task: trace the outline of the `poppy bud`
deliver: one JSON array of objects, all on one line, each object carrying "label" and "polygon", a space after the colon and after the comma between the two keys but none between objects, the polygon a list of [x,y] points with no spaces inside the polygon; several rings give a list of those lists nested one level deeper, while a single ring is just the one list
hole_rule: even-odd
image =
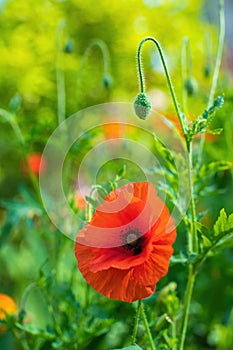
[{"label": "poppy bud", "polygon": [[207,79],[210,75],[212,70],[210,63],[207,62],[204,66],[203,72],[204,70],[204,75]]},{"label": "poppy bud", "polygon": [[21,103],[22,98],[21,97],[18,93],[15,96],[14,95],[10,101],[9,106],[11,112],[16,113],[19,111]]},{"label": "poppy bud", "polygon": [[105,74],[102,79],[103,84],[106,89],[107,89],[111,88],[113,81],[111,75],[107,74]]},{"label": "poppy bud", "polygon": [[65,53],[69,54],[73,52],[74,50],[74,41],[72,39],[68,39],[65,44],[63,49]]},{"label": "poppy bud", "polygon": [[142,92],[137,95],[135,100],[134,103],[134,107],[136,115],[141,119],[146,120],[152,108],[151,103],[148,97],[145,93]]},{"label": "poppy bud", "polygon": [[196,80],[192,77],[188,77],[190,78],[187,78],[184,84],[184,88],[186,89],[188,95],[190,96],[194,95],[197,91],[197,87],[198,87]]}]

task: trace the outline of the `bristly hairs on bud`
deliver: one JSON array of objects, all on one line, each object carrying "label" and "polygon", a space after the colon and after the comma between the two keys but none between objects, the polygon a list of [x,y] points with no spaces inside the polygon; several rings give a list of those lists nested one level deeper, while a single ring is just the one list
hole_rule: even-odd
[{"label": "bristly hairs on bud", "polygon": [[149,98],[146,93],[142,92],[136,96],[134,103],[134,109],[136,114],[140,119],[145,120],[148,116],[152,108]]}]

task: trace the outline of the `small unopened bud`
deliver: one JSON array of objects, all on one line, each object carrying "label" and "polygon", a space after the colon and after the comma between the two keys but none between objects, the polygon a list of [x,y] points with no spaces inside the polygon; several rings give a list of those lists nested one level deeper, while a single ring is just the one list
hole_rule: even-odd
[{"label": "small unopened bud", "polygon": [[106,74],[105,74],[102,79],[103,84],[106,89],[107,89],[111,88],[113,81],[112,77],[110,76],[112,75]]},{"label": "small unopened bud", "polygon": [[194,95],[197,91],[198,85],[196,81],[193,77],[188,77],[190,78],[187,78],[184,84],[184,88],[186,89],[188,95],[190,96]]},{"label": "small unopened bud", "polygon": [[204,70],[204,75],[207,79],[210,75],[212,70],[211,65],[210,63],[206,62],[204,66],[203,72]]},{"label": "small unopened bud", "polygon": [[22,100],[20,95],[18,94],[17,94],[10,100],[9,107],[11,112],[16,113],[19,111],[21,104],[21,100]]},{"label": "small unopened bud", "polygon": [[74,52],[74,46],[75,48],[74,41],[72,39],[68,39],[65,44],[64,47],[64,49],[63,49],[65,53],[69,54],[73,52]]},{"label": "small unopened bud", "polygon": [[134,107],[136,115],[141,119],[146,120],[152,108],[151,103],[146,93],[145,93],[142,92],[137,95],[135,100],[134,103]]}]

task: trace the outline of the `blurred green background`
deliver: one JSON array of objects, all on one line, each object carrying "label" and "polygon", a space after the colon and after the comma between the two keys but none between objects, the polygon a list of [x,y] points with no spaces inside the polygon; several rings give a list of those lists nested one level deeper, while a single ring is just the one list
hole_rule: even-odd
[{"label": "blurred green background", "polygon": [[[85,298],[87,286],[77,271],[73,250],[73,243],[61,235],[52,225],[35,197],[33,186],[22,170],[23,153],[42,152],[49,137],[58,124],[60,113],[67,117],[86,107],[105,102],[132,102],[138,92],[136,61],[136,49],[141,39],[146,36],[155,36],[163,47],[178,99],[182,99],[181,58],[181,47],[183,38],[188,37],[190,41],[192,60],[191,74],[196,83],[197,88],[188,100],[188,113],[192,119],[201,114],[206,107],[217,47],[216,2],[197,0],[169,1],[157,0],[125,0],[99,2],[74,0],[9,0],[0,2],[0,223],[0,292],[11,295],[19,305],[27,285],[38,279],[43,292],[33,289],[28,298],[26,322],[49,331],[49,324],[54,324],[53,313],[58,317],[58,323],[67,336],[80,338],[76,349],[108,349],[125,345],[133,323],[134,306],[107,300],[89,289],[89,301]],[[233,266],[232,248],[227,248],[224,252],[209,260],[203,268],[195,286],[186,349],[212,349],[231,350],[233,346],[233,292],[232,288]],[[233,161],[232,151],[233,107],[233,58],[231,42],[231,25],[227,22],[227,34],[222,67],[217,92],[225,95],[225,105],[218,113],[214,123],[216,127],[224,127],[222,135],[206,140],[204,158],[207,163],[213,160]],[[159,57],[153,45],[147,44],[143,49],[143,62],[147,91],[152,101],[153,107],[165,115],[174,117],[174,111]],[[202,223],[211,227],[222,207],[226,208],[227,213],[232,213],[232,171],[225,170],[216,172],[208,184],[208,188],[198,202],[199,211],[206,211]],[[179,284],[176,291],[179,298],[183,297],[187,272],[184,266],[172,266],[167,277],[159,281],[156,294],[145,303],[153,326],[153,313],[158,316],[161,311],[155,302],[161,289],[171,280]],[[22,349],[18,342],[9,331],[0,337],[0,350]],[[26,140],[23,150],[11,126],[3,115],[7,110],[16,120]],[[109,65],[104,66],[101,50],[95,46],[87,53],[87,48],[95,40],[100,40],[109,55]],[[178,228],[179,236],[175,248],[178,253],[186,245],[183,224]],[[57,343],[52,347],[50,340],[40,345],[39,339],[37,346],[33,343],[31,349],[70,348]],[[232,1],[226,1],[227,20],[232,13]],[[53,303],[54,309],[47,310],[48,303]]]}]

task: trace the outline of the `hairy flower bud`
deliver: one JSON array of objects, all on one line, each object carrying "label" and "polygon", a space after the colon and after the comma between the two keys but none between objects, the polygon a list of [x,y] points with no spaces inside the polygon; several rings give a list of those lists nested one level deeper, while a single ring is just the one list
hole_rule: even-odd
[{"label": "hairy flower bud", "polygon": [[186,90],[188,95],[190,96],[194,95],[197,91],[198,86],[196,80],[192,77],[188,77],[190,78],[187,78],[184,84],[184,86]]},{"label": "hairy flower bud", "polygon": [[146,93],[145,93],[142,92],[137,95],[135,100],[134,103],[134,107],[136,115],[141,119],[146,120],[152,108],[151,103]]}]

